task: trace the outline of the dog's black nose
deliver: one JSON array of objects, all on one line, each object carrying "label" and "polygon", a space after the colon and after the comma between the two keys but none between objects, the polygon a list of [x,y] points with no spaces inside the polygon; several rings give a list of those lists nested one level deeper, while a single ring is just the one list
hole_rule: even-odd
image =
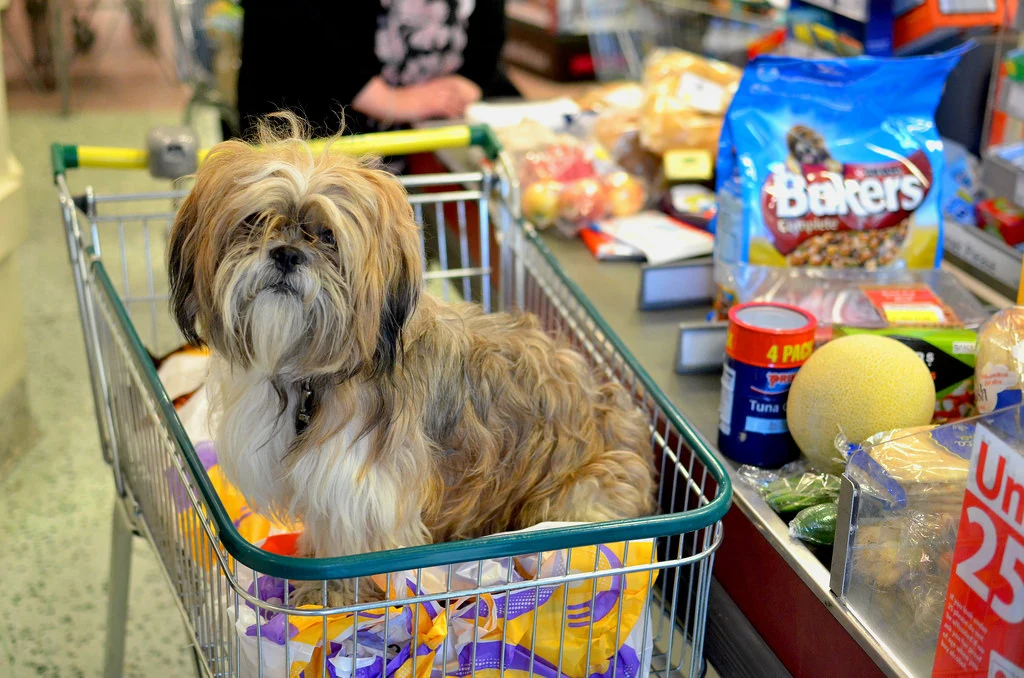
[{"label": "dog's black nose", "polygon": [[270,252],[270,256],[274,261],[277,267],[281,272],[286,274],[292,272],[299,266],[305,263],[306,257],[304,253],[296,247],[287,245],[277,247]]}]

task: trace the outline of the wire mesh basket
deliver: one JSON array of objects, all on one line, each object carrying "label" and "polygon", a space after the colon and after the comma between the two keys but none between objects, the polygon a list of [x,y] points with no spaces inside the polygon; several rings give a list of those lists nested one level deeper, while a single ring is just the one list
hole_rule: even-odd
[{"label": "wire mesh basket", "polygon": [[[120,498],[115,502],[107,660],[107,675],[120,675],[132,532],[144,536],[155,548],[194,645],[199,673],[209,676],[427,676],[504,675],[506,671],[551,676],[699,676],[704,670],[703,646],[713,555],[722,538],[721,519],[730,503],[731,487],[722,466],[590,305],[531,227],[517,218],[518,190],[509,163],[486,128],[459,128],[369,135],[338,146],[343,150],[396,153],[475,144],[478,170],[402,178],[422,230],[428,290],[439,296],[476,301],[489,310],[519,308],[536,314],[545,330],[566,338],[601,376],[621,382],[647,417],[659,479],[659,516],[595,524],[547,526],[531,531],[329,559],[299,558],[258,548],[240,535],[162,384],[150,357],[182,343],[168,311],[165,260],[168,232],[181,191],[124,195],[69,191],[66,170],[79,166],[145,166],[145,159],[99,148],[54,145],[55,177],[76,286],[104,455],[111,465]],[[339,605],[331,593],[341,587],[352,593]]]}]

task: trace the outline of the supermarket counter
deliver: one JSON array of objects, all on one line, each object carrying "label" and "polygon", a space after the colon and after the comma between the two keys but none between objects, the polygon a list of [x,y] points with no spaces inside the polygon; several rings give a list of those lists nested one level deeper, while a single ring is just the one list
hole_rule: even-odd
[{"label": "supermarket counter", "polygon": [[[777,668],[799,676],[911,676],[909,650],[872,632],[829,590],[831,550],[819,555],[789,537],[787,524],[771,510],[755,490],[737,478],[738,464],[716,452],[721,374],[679,375],[674,371],[680,323],[703,320],[711,309],[707,307],[662,311],[639,310],[640,268],[634,263],[597,262],[581,243],[548,231],[541,236],[568,276],[581,288],[593,305],[687,420],[694,425],[725,466],[733,482],[734,504],[724,520],[725,535],[715,560],[714,577],[721,589],[711,589],[707,655],[722,675],[775,675],[776,671],[766,670],[766,662],[778,660]],[[984,303],[999,309],[1014,302],[945,261],[942,265]],[[759,638],[741,630],[747,621]],[[746,618],[728,617],[732,606]],[[726,616],[716,627],[715,614]],[[742,648],[744,638],[755,641]],[[755,647],[757,639],[763,641],[760,651]]]}]

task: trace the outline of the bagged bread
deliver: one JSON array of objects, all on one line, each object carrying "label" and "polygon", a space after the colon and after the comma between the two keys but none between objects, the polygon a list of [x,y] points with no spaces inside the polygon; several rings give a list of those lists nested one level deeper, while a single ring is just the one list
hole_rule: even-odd
[{"label": "bagged bread", "polygon": [[680,50],[660,50],[652,54],[645,63],[644,82],[646,94],[640,120],[640,140],[646,148],[659,154],[678,149],[702,149],[712,153],[716,152],[724,115],[739,84],[741,71],[731,65],[708,59]]},{"label": "bagged bread", "polygon": [[656,183],[661,164],[660,158],[643,147],[640,140],[640,114],[638,110],[610,110],[598,115],[592,126],[593,138],[604,148],[618,165],[631,174],[643,177],[650,183]]},{"label": "bagged bread", "polygon": [[983,414],[1006,407],[1020,404],[1022,400],[1022,382],[1024,378],[1024,307],[1017,306],[1006,309],[994,315],[981,329],[978,336],[975,375],[975,395],[978,411]]},{"label": "bagged bread", "polygon": [[644,89],[641,84],[634,82],[614,82],[597,86],[589,90],[577,98],[576,102],[580,109],[598,112],[613,111],[636,111],[642,106],[644,98]]}]

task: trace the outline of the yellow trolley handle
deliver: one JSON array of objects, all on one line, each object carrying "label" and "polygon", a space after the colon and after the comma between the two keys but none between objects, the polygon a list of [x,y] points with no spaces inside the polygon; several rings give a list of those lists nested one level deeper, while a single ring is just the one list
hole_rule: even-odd
[{"label": "yellow trolley handle", "polygon": [[[487,125],[456,125],[443,127],[375,133],[355,136],[344,136],[334,140],[315,140],[309,143],[315,151],[320,151],[329,144],[332,150],[357,155],[369,155],[396,156],[454,148],[475,146],[481,148],[491,160],[495,159],[500,151],[500,145],[494,132]],[[72,145],[55,143],[50,146],[54,177],[74,168],[148,169],[149,153],[143,149]],[[203,149],[198,152],[198,160],[202,161],[210,149]]]}]

